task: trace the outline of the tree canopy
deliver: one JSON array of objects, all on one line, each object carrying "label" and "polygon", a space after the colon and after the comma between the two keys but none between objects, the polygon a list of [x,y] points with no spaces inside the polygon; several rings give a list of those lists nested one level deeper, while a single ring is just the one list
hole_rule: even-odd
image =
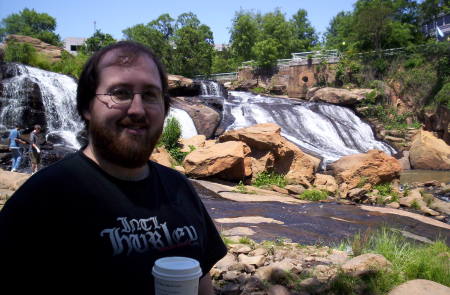
[{"label": "tree canopy", "polygon": [[25,8],[18,13],[13,13],[2,20],[0,30],[0,36],[3,37],[8,34],[18,34],[37,38],[45,42],[53,45],[60,46],[61,44],[60,36],[54,32],[56,28],[56,19],[46,13],[39,13],[32,9]]}]

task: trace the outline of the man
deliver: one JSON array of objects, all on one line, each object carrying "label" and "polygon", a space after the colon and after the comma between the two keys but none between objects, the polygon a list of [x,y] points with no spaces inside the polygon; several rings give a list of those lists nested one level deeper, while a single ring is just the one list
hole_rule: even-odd
[{"label": "man", "polygon": [[29,152],[31,161],[32,171],[33,174],[37,172],[39,168],[41,160],[41,151],[40,151],[38,135],[41,131],[41,126],[37,124],[34,126],[34,130],[30,133],[30,143]]},{"label": "man", "polygon": [[26,142],[20,138],[21,135],[19,130],[19,126],[17,124],[14,129],[10,130],[9,139],[9,148],[12,154],[12,162],[11,171],[14,172],[18,170],[20,166],[22,158],[22,149],[20,145],[21,144],[26,144]]},{"label": "man", "polygon": [[[87,146],[57,163],[38,172],[16,191],[0,213],[0,267],[6,273],[2,275],[2,291],[9,288],[16,292],[4,294],[19,294],[23,291],[42,291],[46,294],[153,294],[154,290],[151,272],[154,261],[160,257],[175,256],[191,257],[199,261],[203,274],[199,287],[199,294],[213,294],[209,270],[221,258],[226,254],[226,249],[204,206],[192,186],[182,174],[147,160],[162,132],[164,120],[169,108],[167,76],[163,67],[153,53],[143,46],[132,42],[120,42],[102,49],[95,53],[86,64],[80,77],[77,93],[77,109],[87,125],[89,142]],[[14,284],[15,278],[20,278],[20,284]]]}]

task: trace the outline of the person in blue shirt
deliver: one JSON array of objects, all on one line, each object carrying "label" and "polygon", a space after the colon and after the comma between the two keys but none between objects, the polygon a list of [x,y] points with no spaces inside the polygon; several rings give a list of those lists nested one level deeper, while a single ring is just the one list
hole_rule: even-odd
[{"label": "person in blue shirt", "polygon": [[12,164],[11,171],[14,172],[18,170],[19,169],[22,158],[22,149],[20,145],[21,144],[26,144],[26,142],[20,138],[20,135],[19,126],[16,125],[15,129],[10,130],[9,139],[9,148],[12,153]]}]

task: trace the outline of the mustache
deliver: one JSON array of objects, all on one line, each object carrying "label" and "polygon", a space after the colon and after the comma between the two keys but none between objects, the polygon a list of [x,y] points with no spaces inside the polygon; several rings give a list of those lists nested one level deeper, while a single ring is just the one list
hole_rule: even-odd
[{"label": "mustache", "polygon": [[144,128],[149,127],[149,125],[145,117],[128,117],[130,116],[126,117],[119,122],[119,126],[126,127],[132,126],[133,127]]}]

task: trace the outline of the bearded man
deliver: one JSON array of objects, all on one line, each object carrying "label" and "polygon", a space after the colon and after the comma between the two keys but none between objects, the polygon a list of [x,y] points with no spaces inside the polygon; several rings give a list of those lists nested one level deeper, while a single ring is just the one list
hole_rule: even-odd
[{"label": "bearded man", "polygon": [[190,183],[182,174],[148,160],[162,132],[165,117],[169,109],[169,103],[167,75],[162,64],[150,50],[140,44],[126,41],[108,46],[95,53],[86,64],[80,78],[77,91],[77,110],[86,123],[88,134],[88,144],[77,152],[35,174],[8,200],[0,214],[0,250],[2,290],[7,290],[6,294],[18,294],[41,291],[45,294],[64,294],[68,293],[89,294],[154,294],[153,280],[151,269],[156,259],[171,256],[186,256],[199,261],[204,276],[200,279],[199,294],[213,294],[209,269],[226,254],[226,248],[204,206]]}]

